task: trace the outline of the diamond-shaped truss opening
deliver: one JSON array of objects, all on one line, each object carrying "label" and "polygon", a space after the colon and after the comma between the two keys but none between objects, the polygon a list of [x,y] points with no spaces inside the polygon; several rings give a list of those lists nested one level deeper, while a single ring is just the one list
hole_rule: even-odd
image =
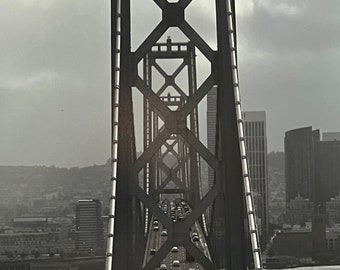
[{"label": "diamond-shaped truss opening", "polygon": [[152,67],[150,76],[151,80],[150,81],[151,85],[150,86],[151,88],[156,94],[162,91],[162,87],[164,87],[165,81],[165,77],[161,74],[159,72],[155,67]]},{"label": "diamond-shaped truss opening", "polygon": [[178,160],[174,154],[170,152],[167,152],[162,159],[163,163],[170,169],[172,168],[178,164]]},{"label": "diamond-shaped truss opening", "polygon": [[[142,43],[146,36],[148,36],[159,22],[161,21],[162,17],[162,10],[152,1],[148,1],[132,0],[131,3],[131,35],[132,49],[135,50]],[[152,16],[149,15],[152,14]]]},{"label": "diamond-shaped truss opening", "polygon": [[197,86],[200,87],[200,86],[211,73],[211,65],[209,61],[199,49],[197,49],[196,52],[196,63],[197,81]]},{"label": "diamond-shaped truss opening", "polygon": [[164,124],[165,124],[163,120],[158,116],[157,115],[156,124],[158,128],[158,131],[155,133],[159,133],[159,131],[160,131],[164,128]]},{"label": "diamond-shaped truss opening", "polygon": [[139,171],[138,176],[138,183],[140,187],[144,189],[144,169],[143,169]]},{"label": "diamond-shaped truss opening", "polygon": [[216,14],[215,5],[214,1],[192,1],[188,6],[185,11],[185,16],[186,20],[197,33],[207,42],[210,47],[215,50],[217,46],[216,45],[216,39],[217,41],[216,32]]},{"label": "diamond-shaped truss opening", "polygon": [[[183,59],[179,58],[175,58],[159,59],[160,58],[156,59],[156,64],[163,69],[163,70],[168,76],[172,76],[177,70],[178,73],[178,68],[180,67],[183,62]],[[177,46],[172,45],[171,48],[171,50],[178,51],[178,50]],[[169,48],[165,47],[161,47],[166,51]]]},{"label": "diamond-shaped truss opening", "polygon": [[171,147],[176,153],[180,153],[178,152],[179,150],[178,139],[177,137],[173,137],[169,139],[166,142],[166,144],[168,148]]},{"label": "diamond-shaped truss opening", "polygon": [[[167,29],[162,36],[158,41],[158,42],[162,43],[166,43],[166,40],[170,37],[173,41],[181,43],[186,43],[188,42],[188,38],[184,35],[182,31],[176,27],[171,27]],[[184,49],[184,47],[181,48]]]},{"label": "diamond-shaped truss opening", "polygon": [[134,125],[136,132],[136,134],[141,134],[137,136],[136,137],[136,143],[137,149],[142,149],[143,143],[143,132],[142,134],[143,126],[143,96],[139,90],[133,86],[132,90],[133,100],[134,120]]},{"label": "diamond-shaped truss opening", "polygon": [[189,95],[188,88],[189,90],[188,73],[188,68],[187,66],[183,68],[177,76],[175,80],[175,83],[187,94],[185,95]]},{"label": "diamond-shaped truss opening", "polygon": [[170,180],[164,188],[167,189],[174,189],[179,188],[177,184],[172,181],[174,180]]},{"label": "diamond-shaped truss opening", "polygon": [[[217,106],[216,102],[217,98],[217,93],[216,89],[213,85],[209,90],[208,88],[204,91],[207,93],[197,104],[191,108],[191,112],[187,116],[186,121],[187,127],[198,140],[201,143],[210,151],[212,155],[215,155],[214,146],[215,148],[216,128],[216,116]],[[188,102],[190,101],[191,97],[188,97]],[[203,91],[203,88],[198,90],[199,91]]]},{"label": "diamond-shaped truss opening", "polygon": [[201,200],[208,192],[213,187],[214,183],[214,169],[201,157],[200,158],[201,183]]}]

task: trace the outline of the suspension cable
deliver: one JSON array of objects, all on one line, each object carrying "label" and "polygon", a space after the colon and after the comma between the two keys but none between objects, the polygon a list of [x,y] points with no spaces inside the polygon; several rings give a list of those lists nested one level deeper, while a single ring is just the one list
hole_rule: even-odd
[{"label": "suspension cable", "polygon": [[230,0],[227,0],[228,29],[229,37],[229,43],[231,51],[231,56],[232,72],[234,93],[235,97],[236,113],[238,129],[240,151],[241,157],[242,169],[247,211],[249,229],[251,241],[255,269],[262,269],[262,264],[261,255],[258,237],[254,203],[251,190],[250,179],[248,167],[246,154],[245,139],[243,122],[242,117],[241,103],[239,87],[238,70],[237,66],[236,51],[234,37],[233,20],[233,16],[231,4]]},{"label": "suspension cable", "polygon": [[114,74],[114,81],[112,87],[112,102],[111,106],[112,114],[112,131],[111,154],[111,177],[112,187],[110,199],[109,221],[108,226],[107,246],[106,255],[106,263],[105,270],[112,270],[113,251],[114,245],[113,246],[114,236],[115,210],[116,198],[117,169],[118,147],[118,133],[119,99],[120,77],[120,67],[121,25],[121,0],[116,0],[117,8],[115,16],[112,17],[116,19],[115,39]]}]

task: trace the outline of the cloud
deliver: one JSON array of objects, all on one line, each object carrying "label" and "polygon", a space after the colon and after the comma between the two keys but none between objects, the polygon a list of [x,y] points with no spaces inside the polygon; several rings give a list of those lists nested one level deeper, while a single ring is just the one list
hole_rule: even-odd
[{"label": "cloud", "polygon": [[95,163],[104,163],[109,155],[110,115],[110,31],[109,2],[105,1],[75,0],[42,0],[20,1],[0,1],[0,4],[0,78],[0,119],[2,127],[0,137],[1,164],[25,164],[29,165],[40,164],[64,166],[83,166]]},{"label": "cloud", "polygon": [[[340,45],[340,36],[337,32],[340,26],[340,21],[337,13],[330,11],[325,17],[323,12],[320,16],[320,10],[326,9],[329,10],[329,6],[319,1],[302,1],[294,2],[293,6],[291,1],[273,1],[261,0],[254,6],[254,11],[251,16],[238,18],[239,30],[239,35],[243,37],[252,46],[261,50],[277,53],[289,53],[294,50],[304,51],[302,50],[316,51],[336,47]],[[334,9],[340,10],[340,2],[327,1],[327,3],[331,2]]]},{"label": "cloud", "polygon": [[238,33],[241,89],[243,98],[243,108],[247,110],[259,110],[263,109],[267,111],[268,131],[268,150],[283,149],[283,135],[286,130],[307,125],[312,125],[323,130],[340,130],[336,117],[340,111],[337,103],[340,99],[340,94],[336,86],[340,84],[338,63],[340,59],[340,49],[339,18],[337,13],[340,9],[340,3],[336,1],[319,2],[321,1],[260,1],[255,5],[253,14],[247,17],[239,17],[238,22]]},{"label": "cloud", "polygon": [[55,72],[48,71],[46,70],[42,70],[44,71],[37,72],[37,71],[32,74],[27,75],[20,77],[15,77],[13,76],[5,78],[0,83],[2,88],[7,89],[13,91],[34,91],[40,89],[44,89],[49,88],[53,85],[55,85],[55,83],[58,78],[58,74]]},{"label": "cloud", "polygon": [[297,15],[298,13],[298,8],[296,3],[281,1],[260,0],[259,0],[255,5],[259,7],[261,7],[265,9],[270,13],[273,15],[277,15],[281,14],[286,15]]}]

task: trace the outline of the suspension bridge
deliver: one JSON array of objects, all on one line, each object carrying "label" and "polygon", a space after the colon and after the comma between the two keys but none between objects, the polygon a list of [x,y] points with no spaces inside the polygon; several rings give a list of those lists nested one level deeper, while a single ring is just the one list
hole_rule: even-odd
[{"label": "suspension bridge", "polygon": [[[112,194],[110,198],[110,210],[106,257],[106,270],[197,269],[214,270],[226,269],[231,270],[262,269],[262,265],[245,146],[238,75],[235,12],[235,0],[216,0],[216,39],[217,49],[212,49],[187,21],[185,15],[191,0],[168,1],[158,0],[153,1],[162,12],[161,20],[135,51],[131,51],[131,0],[111,0],[112,98]],[[214,154],[201,142],[199,134],[199,105],[214,87],[217,89],[215,150]],[[197,50],[202,53],[211,66],[211,72],[199,86],[196,57]],[[142,96],[142,114],[143,130],[138,130],[134,123],[137,112],[133,102],[134,90]],[[177,28],[188,38],[186,42],[173,40],[169,36],[165,42],[160,40],[169,28]],[[213,183],[208,189],[204,187],[203,163],[214,171]],[[179,63],[172,73],[167,72],[160,63],[165,60]],[[135,138],[143,136],[143,149],[141,154],[137,155]],[[186,84],[179,85],[177,77],[185,70]],[[160,77],[164,83],[159,88],[157,81]]]}]

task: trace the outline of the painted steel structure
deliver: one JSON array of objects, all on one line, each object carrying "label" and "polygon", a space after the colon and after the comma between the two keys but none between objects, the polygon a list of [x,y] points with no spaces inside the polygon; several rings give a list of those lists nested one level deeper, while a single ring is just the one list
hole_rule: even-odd
[{"label": "painted steel structure", "polygon": [[[185,10],[192,0],[182,0],[178,1],[154,0],[162,11],[162,20],[135,51],[131,51],[130,10],[130,1],[112,0],[112,101],[112,195],[110,199],[109,232],[108,236],[106,269],[156,269],[174,246],[183,246],[204,269],[226,269],[231,270],[252,268],[261,269],[261,261],[246,156],[237,69],[235,21],[233,17],[234,1],[216,0],[216,16],[217,50],[213,50],[197,33],[185,19]],[[179,98],[172,94],[166,96],[152,88],[150,66],[156,64],[150,60],[153,56],[153,46],[163,46],[158,41],[169,27],[176,27],[184,33],[191,42],[184,44],[172,44],[170,40],[165,45],[167,49],[164,54],[159,52],[159,57],[179,58],[171,49],[172,45],[187,46],[188,60],[183,62],[188,68],[189,94],[182,94],[178,88]],[[198,139],[197,105],[214,86],[218,88],[216,134],[216,151],[213,155]],[[177,184],[178,188],[170,191],[187,197],[193,207],[192,212],[181,222],[174,222],[158,207],[158,195],[166,193],[166,183],[171,180]],[[168,230],[167,240],[145,265],[143,264],[148,228],[147,224],[151,216],[156,217]],[[144,98],[144,152],[137,158],[136,153],[133,101],[132,94],[133,89],[137,88]],[[206,257],[204,253],[194,245],[188,236],[190,228],[196,221],[200,221],[209,206],[211,210],[211,221],[206,236],[211,258]],[[198,48],[211,64],[211,73],[199,87],[196,87],[195,58],[190,49]],[[203,198],[200,192],[199,163],[200,158],[204,159],[215,172],[214,184]],[[160,161],[166,151],[174,152],[174,144],[182,144],[175,153],[180,161],[178,167],[171,169]],[[166,84],[175,87],[173,75],[163,74],[166,80]],[[144,65],[143,78],[139,74],[138,65],[143,61]],[[165,174],[165,178],[159,176],[161,171]]]}]

